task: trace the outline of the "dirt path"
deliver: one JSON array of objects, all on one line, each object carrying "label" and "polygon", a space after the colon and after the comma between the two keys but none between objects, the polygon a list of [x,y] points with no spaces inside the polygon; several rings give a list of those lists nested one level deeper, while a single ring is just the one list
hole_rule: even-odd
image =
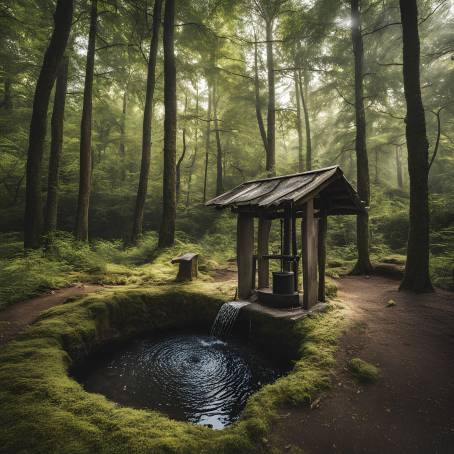
[{"label": "dirt path", "polygon": [[[290,451],[292,446],[300,447],[307,453],[454,453],[454,294],[439,290],[434,294],[417,296],[397,291],[397,282],[381,277],[364,278],[360,277],[346,277],[339,281],[339,296],[346,307],[346,312],[352,323],[351,327],[342,338],[338,358],[338,369],[332,389],[322,396],[319,407],[312,409],[284,409],[282,417],[274,428],[270,441],[274,446]],[[345,368],[347,361],[355,356],[379,366],[381,375],[377,383],[369,385],[359,385]],[[396,306],[385,307],[390,298],[396,302]]]},{"label": "dirt path", "polygon": [[78,284],[80,285],[59,289],[51,292],[31,299],[15,303],[0,312],[0,346],[13,338],[27,326],[35,321],[40,313],[56,305],[61,304],[70,299],[75,298],[98,291],[104,287],[100,285],[90,284]]}]

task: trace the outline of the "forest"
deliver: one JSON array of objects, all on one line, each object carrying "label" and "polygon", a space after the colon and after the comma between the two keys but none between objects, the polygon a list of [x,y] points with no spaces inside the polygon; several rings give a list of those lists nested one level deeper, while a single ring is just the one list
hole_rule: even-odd
[{"label": "forest", "polygon": [[[77,248],[67,234],[92,245],[104,239],[120,251],[159,231],[159,245],[172,245],[175,239],[199,241],[218,232],[218,225],[229,220],[205,222],[204,202],[241,182],[268,175],[287,174],[339,164],[370,209],[367,229],[374,260],[405,261],[409,225],[410,179],[408,172],[402,45],[399,7],[393,2],[366,2],[360,6],[338,1],[299,2],[268,1],[211,1],[177,3],[169,38],[162,5],[135,1],[90,3],[76,2],[71,11],[68,5],[50,2],[5,1],[2,7],[2,71],[0,200],[3,262],[19,251],[23,240],[27,249],[41,247],[45,237],[55,237],[71,249]],[[427,154],[427,181],[430,240],[424,240],[431,256],[431,278],[444,287],[452,284],[453,198],[449,175],[453,172],[452,114],[453,110],[452,10],[448,2],[426,2],[419,4],[420,72],[419,88],[424,102],[426,134],[419,123],[414,132],[418,154]],[[352,219],[330,234],[333,249],[347,249],[339,255],[355,260],[356,235]],[[425,196],[415,192],[416,205]]]},{"label": "forest", "polygon": [[[445,0],[0,0],[0,308],[0,348],[15,321],[1,314],[25,302],[66,289],[78,289],[90,295],[90,286],[121,294],[133,304],[140,305],[128,292],[161,292],[164,287],[181,299],[186,291],[207,295],[221,292],[219,299],[235,297],[237,223],[235,213],[206,207],[208,201],[245,182],[339,166],[366,208],[361,214],[329,216],[326,241],[327,295],[348,294],[342,282],[361,282],[364,295],[377,279],[386,279],[393,296],[385,300],[392,307],[400,294],[410,302],[421,295],[451,303],[454,289],[454,111],[454,5]],[[275,402],[266,385],[248,405],[231,442],[186,430],[183,426],[155,429],[159,444],[124,444],[117,452],[244,452],[252,452],[251,440],[257,432],[264,453],[269,439],[276,451],[287,443],[260,432],[266,424],[254,414],[263,403]],[[114,452],[115,438],[106,446],[92,440],[80,425],[64,420],[63,441],[76,426],[83,434],[81,444],[62,447],[40,428],[29,445],[18,441],[19,428],[0,431],[0,452],[94,452]],[[176,265],[170,259],[188,252],[198,254],[200,276],[196,283],[175,285]],[[331,314],[311,336],[320,336],[320,354],[336,357],[322,327],[340,336],[339,320]],[[273,254],[282,253],[282,225],[272,222],[269,244]],[[181,446],[165,440],[159,431],[176,431]],[[281,393],[300,403],[305,400],[290,385]],[[79,315],[58,312],[66,330]],[[436,446],[444,453],[454,446],[452,435]],[[133,413],[124,416],[131,426],[145,422]],[[293,440],[284,451],[298,453],[303,444]],[[6,361],[0,364],[0,384],[9,373]],[[322,381],[307,386],[308,394],[323,389]],[[43,333],[38,319],[35,341]],[[10,390],[4,401],[16,402]],[[308,452],[330,452],[313,446]],[[394,452],[383,445],[377,452]],[[40,415],[51,418],[43,406]],[[304,248],[298,238],[296,249]]]}]

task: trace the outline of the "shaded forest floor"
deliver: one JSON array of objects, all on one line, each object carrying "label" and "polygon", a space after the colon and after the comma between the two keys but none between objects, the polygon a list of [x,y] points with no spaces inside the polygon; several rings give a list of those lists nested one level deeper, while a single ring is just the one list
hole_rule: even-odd
[{"label": "shaded forest floor", "polygon": [[[454,294],[439,290],[435,294],[415,295],[397,291],[397,281],[375,276],[368,279],[363,277],[344,277],[338,281],[338,296],[345,307],[347,316],[350,320],[350,327],[341,340],[337,357],[337,366],[332,387],[309,409],[283,408],[280,420],[270,436],[270,444],[285,451],[292,451],[296,445],[308,453],[341,452],[346,453],[429,453],[452,453],[454,448],[454,359]],[[352,377],[346,366],[349,360],[357,356],[379,367],[380,375],[376,383],[362,384]],[[390,299],[396,302],[394,306],[386,307]]]}]

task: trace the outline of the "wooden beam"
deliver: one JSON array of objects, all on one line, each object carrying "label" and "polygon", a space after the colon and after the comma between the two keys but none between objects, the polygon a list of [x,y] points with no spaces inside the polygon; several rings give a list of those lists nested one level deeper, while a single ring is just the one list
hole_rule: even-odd
[{"label": "wooden beam", "polygon": [[[291,230],[292,224],[292,208],[290,204],[285,205],[284,217],[283,240],[283,246],[282,255],[291,255],[291,240],[292,234]],[[284,271],[290,271],[291,265],[288,261],[284,261],[283,264]]]},{"label": "wooden beam", "polygon": [[302,255],[303,277],[303,289],[304,293],[303,298],[303,305],[304,309],[308,310],[317,303],[318,294],[317,283],[317,246],[316,223],[314,215],[314,208],[313,199],[309,199],[303,207],[302,232]]},{"label": "wooden beam", "polygon": [[239,212],[237,220],[237,254],[238,276],[238,295],[240,299],[246,299],[250,297],[252,292],[253,266],[254,232],[254,217]]},{"label": "wooden beam", "polygon": [[[294,211],[292,214],[292,254],[295,256],[299,255],[298,254],[298,248],[296,232],[296,214]],[[294,282],[294,287],[295,291],[298,291],[298,260],[294,260],[293,262]]]},{"label": "wooden beam", "polygon": [[320,215],[318,222],[318,300],[324,303],[326,299],[325,288],[325,279],[326,257],[326,245],[327,223],[327,217],[326,212],[323,211]]},{"label": "wooden beam", "polygon": [[258,288],[265,288],[269,287],[269,259],[262,256],[268,256],[269,250],[269,237],[271,226],[271,220],[259,218],[258,225],[257,249],[258,261]]}]

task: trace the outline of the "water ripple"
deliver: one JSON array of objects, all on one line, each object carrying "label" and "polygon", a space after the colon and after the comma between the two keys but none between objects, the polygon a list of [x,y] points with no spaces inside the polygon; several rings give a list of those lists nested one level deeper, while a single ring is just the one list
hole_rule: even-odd
[{"label": "water ripple", "polygon": [[119,403],[140,408],[156,409],[176,419],[223,428],[237,419],[249,396],[262,385],[277,379],[278,373],[269,362],[244,345],[234,341],[224,342],[212,336],[179,335],[157,340],[145,340],[137,341],[113,355],[97,362],[95,367],[86,370],[82,378],[85,387],[88,391],[100,393]]}]

